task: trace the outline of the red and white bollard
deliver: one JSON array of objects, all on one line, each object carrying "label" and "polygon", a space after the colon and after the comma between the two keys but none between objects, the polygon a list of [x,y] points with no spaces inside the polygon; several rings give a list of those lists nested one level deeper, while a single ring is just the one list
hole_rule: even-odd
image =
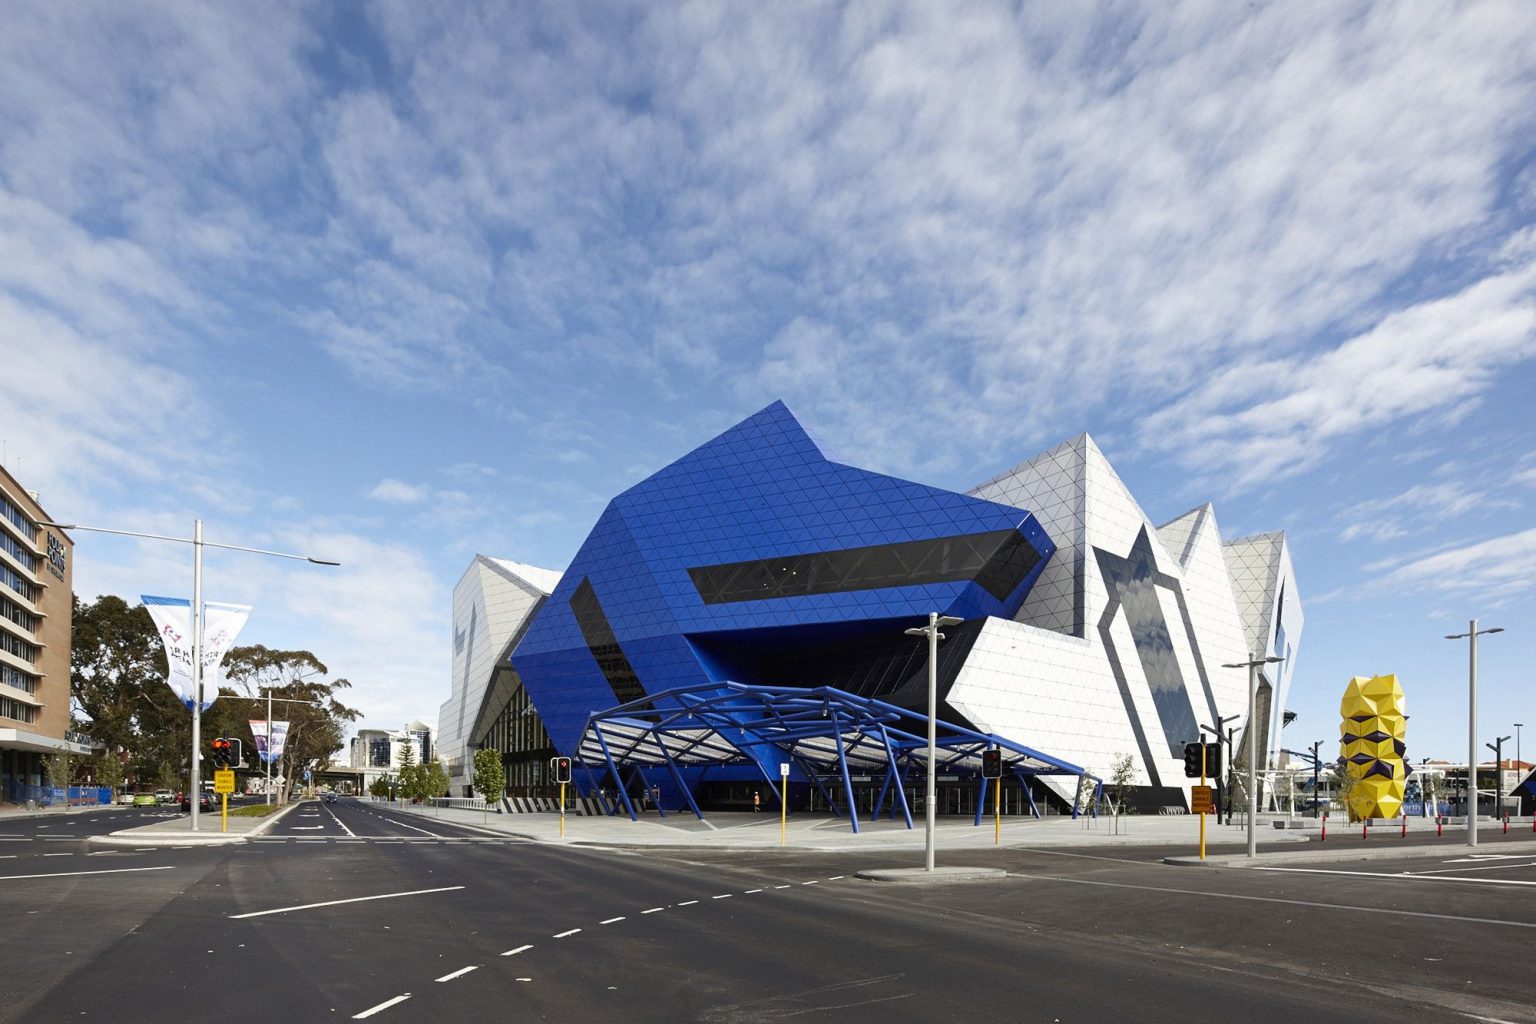
[{"label": "red and white bollard", "polygon": [[1362,820],[1362,839],[1368,839],[1370,819],[1368,818]]},{"label": "red and white bollard", "polygon": [[[1320,842],[1325,842],[1327,835],[1328,812],[1323,812],[1322,821]],[[1536,831],[1536,818],[1533,818],[1533,831]]]},{"label": "red and white bollard", "polygon": [[1443,816],[1438,815],[1436,816],[1437,826],[1437,837],[1443,836]]},{"label": "red and white bollard", "polygon": [[1401,837],[1405,839],[1408,829],[1408,816],[1405,811],[1402,818]]},{"label": "red and white bollard", "polygon": [[1506,834],[1508,833],[1509,821],[1509,815],[1507,811],[1504,816],[1503,827],[1503,833]]}]

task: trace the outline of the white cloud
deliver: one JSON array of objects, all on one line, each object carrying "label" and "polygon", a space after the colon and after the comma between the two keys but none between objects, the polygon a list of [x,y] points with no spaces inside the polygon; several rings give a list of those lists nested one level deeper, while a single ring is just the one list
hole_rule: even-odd
[{"label": "white cloud", "polygon": [[1536,587],[1536,528],[1429,555],[1401,566],[1385,576],[1382,582],[1397,589],[1440,591],[1455,594],[1473,594],[1491,600],[1527,593]]},{"label": "white cloud", "polygon": [[1416,417],[1460,412],[1489,386],[1497,369],[1529,357],[1536,348],[1536,267],[1535,263],[1475,282],[1453,296],[1424,302],[1387,316],[1368,330],[1319,355],[1291,361],[1240,362],[1218,373],[1183,400],[1147,418],[1142,431],[1145,442],[1243,486],[1273,481],[1316,464],[1336,442],[1391,424],[1413,426]]},{"label": "white cloud", "polygon": [[1360,503],[1345,510],[1340,517],[1347,522],[1339,534],[1339,540],[1345,542],[1361,539],[1381,542],[1393,540],[1419,532],[1474,511],[1510,508],[1514,503],[1460,482],[1442,482],[1415,485],[1393,496]]},{"label": "white cloud", "polygon": [[369,491],[368,497],[375,500],[393,504],[417,504],[426,500],[431,494],[430,488],[423,485],[415,485],[391,478],[387,478],[382,480]]}]

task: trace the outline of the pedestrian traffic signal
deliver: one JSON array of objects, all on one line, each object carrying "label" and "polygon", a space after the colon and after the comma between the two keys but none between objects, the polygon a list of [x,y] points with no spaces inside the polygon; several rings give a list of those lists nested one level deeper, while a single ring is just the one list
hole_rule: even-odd
[{"label": "pedestrian traffic signal", "polygon": [[211,740],[213,766],[218,769],[230,768],[232,762],[232,749],[231,740],[221,737]]},{"label": "pedestrian traffic signal", "polygon": [[554,758],[555,782],[563,784],[571,782],[572,774],[572,762],[570,757],[563,757]]},{"label": "pedestrian traffic signal", "polygon": [[1001,750],[996,748],[982,750],[982,774],[984,778],[996,779],[1001,777],[1002,771]]},{"label": "pedestrian traffic signal", "polygon": [[1205,743],[1205,764],[1207,777],[1220,778],[1222,767],[1222,744],[1218,741]]}]

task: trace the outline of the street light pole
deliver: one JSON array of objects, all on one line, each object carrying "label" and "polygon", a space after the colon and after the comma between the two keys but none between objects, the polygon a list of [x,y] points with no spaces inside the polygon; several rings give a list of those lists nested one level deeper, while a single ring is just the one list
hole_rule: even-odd
[{"label": "street light pole", "polygon": [[1446,635],[1446,639],[1455,640],[1465,638],[1469,640],[1469,702],[1467,792],[1467,846],[1477,847],[1477,785],[1476,781],[1477,759],[1477,641],[1478,635],[1499,633],[1503,631],[1502,626],[1479,630],[1476,618],[1469,621],[1469,631],[1462,634]]},{"label": "street light pole", "polygon": [[906,635],[926,636],[928,641],[928,693],[927,760],[925,807],[925,868],[928,873],[935,870],[936,779],[935,768],[936,753],[937,657],[937,645],[943,635],[939,630],[941,626],[959,624],[963,619],[930,612],[928,626],[910,628],[904,631]]},{"label": "street light pole", "polygon": [[308,556],[227,544],[209,543],[203,540],[201,518],[194,519],[193,538],[188,538],[44,521],[40,521],[39,525],[65,530],[74,530],[180,543],[190,543],[194,550],[194,574],[191,616],[193,693],[189,801],[191,831],[199,831],[201,705],[203,696],[202,643],[203,610],[201,597],[203,547],[209,547],[300,560],[318,565],[339,566],[339,562]]},{"label": "street light pole", "polygon": [[1261,657],[1255,653],[1247,662],[1224,664],[1226,668],[1247,668],[1249,673],[1248,757],[1247,830],[1247,856],[1252,858],[1257,856],[1256,838],[1257,782],[1256,762],[1258,749],[1257,734],[1257,687],[1258,669],[1261,665],[1280,662],[1285,659],[1277,656]]}]

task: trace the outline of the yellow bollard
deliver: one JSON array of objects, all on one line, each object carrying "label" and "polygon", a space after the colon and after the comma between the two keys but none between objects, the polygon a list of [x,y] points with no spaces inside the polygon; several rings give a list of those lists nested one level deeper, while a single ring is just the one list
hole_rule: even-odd
[{"label": "yellow bollard", "polygon": [[221,832],[227,832],[228,800],[228,794],[221,794],[222,809],[221,826]]},{"label": "yellow bollard", "polygon": [[565,807],[566,783],[560,783],[560,836],[563,838],[565,834]]},{"label": "yellow bollard", "polygon": [[995,799],[994,806],[995,814],[995,845],[1000,845],[1000,808],[1001,778],[997,778],[994,795]]},{"label": "yellow bollard", "polygon": [[786,845],[787,814],[787,784],[788,778],[787,773],[781,773],[781,846]]}]

